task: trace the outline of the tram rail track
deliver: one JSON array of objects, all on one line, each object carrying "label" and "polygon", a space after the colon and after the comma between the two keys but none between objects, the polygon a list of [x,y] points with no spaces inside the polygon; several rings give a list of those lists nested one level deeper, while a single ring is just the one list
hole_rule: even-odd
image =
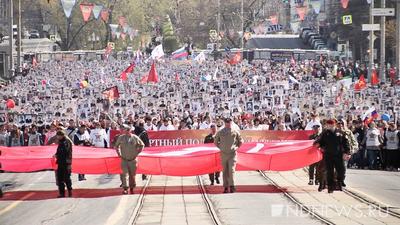
[{"label": "tram rail track", "polygon": [[[207,211],[210,217],[213,224],[216,225],[221,225],[223,224],[219,218],[217,213],[207,193],[207,191],[202,180],[200,176],[197,176],[196,179],[199,191],[203,200],[203,202],[207,209]],[[152,176],[149,176],[138,197],[137,203],[130,217],[128,224],[136,224],[140,216],[142,210],[145,204],[145,201],[146,193],[149,187],[151,182]]]},{"label": "tram rail track", "polygon": [[334,223],[326,218],[325,218],[317,213],[313,210],[308,207],[302,203],[296,198],[288,192],[282,187],[276,183],[273,179],[269,178],[264,171],[258,170],[258,171],[262,177],[263,177],[268,181],[270,182],[283,193],[283,195],[289,199],[292,202],[298,206],[307,213],[321,222],[328,225],[335,225],[335,223]]}]

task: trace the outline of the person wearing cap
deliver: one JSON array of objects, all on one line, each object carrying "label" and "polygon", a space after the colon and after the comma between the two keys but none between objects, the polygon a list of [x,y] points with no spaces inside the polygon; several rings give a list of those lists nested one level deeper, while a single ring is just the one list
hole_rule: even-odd
[{"label": "person wearing cap", "polygon": [[136,186],[135,175],[136,175],[137,163],[136,158],[143,149],[145,145],[139,137],[132,133],[133,128],[128,125],[124,124],[122,127],[121,134],[118,138],[115,144],[115,148],[119,157],[121,158],[121,167],[122,171],[121,178],[122,182],[123,194],[128,194],[128,186],[126,182],[126,176],[129,175],[129,189],[131,194],[133,194],[133,190]]},{"label": "person wearing cap", "polygon": [[[205,144],[210,143],[214,143],[214,139],[216,132],[217,134],[216,126],[215,124],[211,124],[210,127],[210,134],[208,134],[205,138],[204,142]],[[216,173],[211,173],[209,174],[209,178],[212,186],[213,184],[214,186],[214,179],[218,185],[219,184],[220,184],[219,178],[220,176],[220,172],[218,171],[214,172]]]},{"label": "person wearing cap", "polygon": [[[315,163],[310,165],[309,168],[309,181],[308,185],[313,185],[314,183],[314,176],[315,178],[315,185],[318,185],[321,179],[320,176],[322,175],[318,172],[321,172],[318,169],[319,162],[317,162]],[[317,139],[321,132],[320,126],[318,125],[314,125],[313,128],[314,133],[308,137],[312,140],[313,140]]]},{"label": "person wearing cap", "polygon": [[223,179],[224,193],[228,193],[228,188],[230,188],[230,192],[232,193],[236,191],[234,180],[235,169],[237,158],[237,149],[242,145],[243,141],[238,129],[232,129],[232,119],[226,118],[224,121],[225,127],[216,133],[214,140],[214,143],[220,150],[221,161],[223,169]]},{"label": "person wearing cap", "polygon": [[65,197],[65,185],[68,191],[68,196],[71,197],[72,195],[72,186],[71,175],[72,157],[73,145],[72,141],[68,138],[64,130],[60,130],[56,132],[56,136],[58,141],[58,145],[57,150],[55,155],[57,167],[56,172],[56,176],[59,192],[59,198]]},{"label": "person wearing cap", "polygon": [[[323,158],[325,165],[327,175],[328,193],[332,193],[336,189],[342,191],[342,183],[344,180],[344,157],[350,153],[350,149],[349,145],[344,136],[343,132],[336,128],[336,121],[332,119],[326,122],[326,127],[319,137],[315,140],[314,144],[319,146],[323,152]],[[335,170],[337,174],[337,183],[335,183],[334,178],[334,174]]]}]

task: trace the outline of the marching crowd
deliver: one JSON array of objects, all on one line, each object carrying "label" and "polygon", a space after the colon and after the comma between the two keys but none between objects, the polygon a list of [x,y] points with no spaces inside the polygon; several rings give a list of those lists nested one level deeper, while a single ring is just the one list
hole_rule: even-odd
[{"label": "marching crowd", "polygon": [[[310,166],[310,184],[319,184],[323,190],[325,184],[332,186],[333,174],[321,172],[323,169],[336,168],[336,179],[344,185],[344,165],[333,152],[339,151],[330,147],[333,133],[337,128],[346,138],[337,142],[340,146],[340,157],[347,162],[347,167],[396,170],[400,167],[399,131],[400,93],[393,84],[381,83],[378,88],[369,86],[361,90],[354,90],[354,85],[366,72],[365,66],[354,62],[335,61],[330,59],[275,62],[270,60],[254,61],[250,63],[245,60],[233,65],[223,60],[196,62],[165,59],[155,64],[160,82],[148,84],[146,79],[150,66],[148,61],[127,57],[117,60],[110,57],[108,61],[57,61],[41,62],[25,76],[16,77],[14,81],[1,88],[4,104],[0,104],[0,146],[32,146],[45,145],[57,142],[57,136],[64,135],[70,138],[72,144],[101,147],[112,147],[116,140],[110,140],[110,131],[124,126],[135,127],[134,132],[148,147],[147,131],[168,130],[203,129],[222,130],[227,117],[232,119],[232,130],[314,130],[315,134],[311,138],[330,154],[326,157],[334,157],[325,165],[317,164]],[[134,69],[124,80],[120,74],[127,67],[134,65]],[[113,97],[105,96],[103,90],[108,90],[115,86]],[[366,114],[372,107],[375,114]],[[10,98],[15,105],[7,105]],[[82,174],[79,179],[85,179]]]}]

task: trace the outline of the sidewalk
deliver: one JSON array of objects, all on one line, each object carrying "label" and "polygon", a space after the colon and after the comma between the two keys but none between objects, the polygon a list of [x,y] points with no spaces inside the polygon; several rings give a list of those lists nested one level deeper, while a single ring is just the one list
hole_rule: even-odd
[{"label": "sidewalk", "polygon": [[[319,216],[329,221],[333,224],[347,225],[354,224],[369,224],[373,225],[384,224],[400,224],[400,219],[389,214],[385,210],[381,211],[377,208],[355,198],[343,192],[337,191],[329,195],[326,190],[319,192],[316,185],[308,185],[308,176],[302,168],[298,170],[282,172],[266,172],[266,175],[281,188],[285,191],[287,191],[289,195],[305,206],[310,210]],[[290,213],[296,213],[297,210],[300,216],[307,213],[299,207],[294,209],[289,209]]]}]

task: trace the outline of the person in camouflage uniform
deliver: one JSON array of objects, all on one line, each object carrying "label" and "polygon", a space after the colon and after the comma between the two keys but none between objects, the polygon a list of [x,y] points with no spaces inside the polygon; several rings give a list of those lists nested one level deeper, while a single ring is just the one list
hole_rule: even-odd
[{"label": "person in camouflage uniform", "polygon": [[[344,119],[340,119],[337,124],[338,125],[338,129],[341,130],[350,148],[350,155],[344,159],[345,167],[344,174],[346,173],[346,170],[348,161],[350,158],[349,156],[350,156],[358,151],[358,143],[352,131],[348,128],[347,123]],[[346,185],[343,179],[342,186],[345,187]],[[345,180],[345,176],[344,175],[344,177]]]}]

